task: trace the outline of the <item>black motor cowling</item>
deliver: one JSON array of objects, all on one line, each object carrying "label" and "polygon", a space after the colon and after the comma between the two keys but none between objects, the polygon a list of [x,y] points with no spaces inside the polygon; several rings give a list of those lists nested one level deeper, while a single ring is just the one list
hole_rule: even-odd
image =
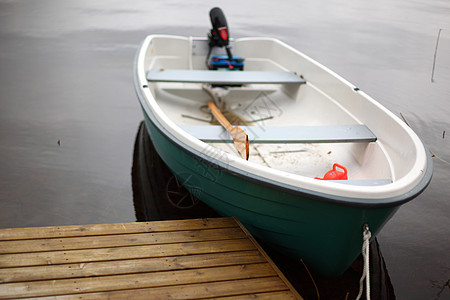
[{"label": "black motor cowling", "polygon": [[223,46],[227,47],[229,44],[229,34],[227,22],[224,13],[219,7],[215,7],[210,10],[210,16],[212,28],[208,36],[209,40],[210,47],[223,47]]}]

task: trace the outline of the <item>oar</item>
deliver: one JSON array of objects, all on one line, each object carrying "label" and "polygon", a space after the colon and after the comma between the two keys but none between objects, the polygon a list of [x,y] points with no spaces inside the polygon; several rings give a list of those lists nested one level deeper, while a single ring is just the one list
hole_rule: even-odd
[{"label": "oar", "polygon": [[213,115],[218,121],[231,135],[233,139],[236,148],[240,154],[244,159],[248,160],[249,156],[249,144],[247,135],[241,128],[237,126],[233,127],[223,114],[220,111],[212,101],[208,101],[208,106],[210,110]]}]

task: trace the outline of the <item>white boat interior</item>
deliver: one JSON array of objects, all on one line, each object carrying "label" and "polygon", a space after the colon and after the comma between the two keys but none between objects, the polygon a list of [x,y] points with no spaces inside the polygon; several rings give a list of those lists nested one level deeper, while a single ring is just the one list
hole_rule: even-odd
[{"label": "white boat interior", "polygon": [[[291,184],[315,186],[319,188],[316,177],[322,177],[336,163],[346,167],[349,180],[341,183],[332,182],[333,193],[355,197],[393,197],[409,190],[420,181],[426,167],[426,153],[421,141],[406,124],[374,100],[339,76],[291,47],[275,39],[265,38],[244,38],[231,41],[234,54],[245,58],[245,71],[208,71],[205,62],[208,49],[207,39],[156,35],[146,38],[140,60],[143,67],[138,75],[141,84],[146,90],[149,106],[173,134],[196,149],[219,149],[216,156],[239,168],[248,168],[256,174],[268,174],[273,170],[277,171],[274,176]],[[240,126],[249,135],[250,155],[248,163],[240,157],[226,131],[216,123],[211,123],[212,117],[206,105],[212,98],[233,125]],[[362,185],[369,188],[348,194],[344,191]],[[213,54],[222,54],[221,49],[215,49]],[[380,187],[385,187],[381,194]]]}]

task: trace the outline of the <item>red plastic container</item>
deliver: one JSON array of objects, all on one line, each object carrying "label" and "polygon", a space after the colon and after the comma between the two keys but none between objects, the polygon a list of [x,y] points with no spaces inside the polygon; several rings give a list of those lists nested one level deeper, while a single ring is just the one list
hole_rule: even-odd
[{"label": "red plastic container", "polygon": [[[347,171],[347,169],[343,166],[339,164],[335,163],[334,165],[333,163],[333,169],[325,173],[325,174],[323,178],[315,177],[315,179],[324,180],[348,180]],[[340,170],[336,169],[338,168],[342,170]]]}]

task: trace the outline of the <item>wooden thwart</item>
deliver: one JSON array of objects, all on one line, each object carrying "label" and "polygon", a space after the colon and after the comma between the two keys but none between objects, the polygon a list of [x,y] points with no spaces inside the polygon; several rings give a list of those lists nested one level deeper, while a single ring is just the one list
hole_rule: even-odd
[{"label": "wooden thwart", "polygon": [[55,227],[0,229],[0,298],[56,297],[62,299],[77,297],[84,299],[113,298],[154,299],[175,298],[179,299],[216,298],[233,296],[233,299],[245,299],[256,296],[260,299],[302,299],[262,249],[239,222],[233,218],[191,220]]}]

